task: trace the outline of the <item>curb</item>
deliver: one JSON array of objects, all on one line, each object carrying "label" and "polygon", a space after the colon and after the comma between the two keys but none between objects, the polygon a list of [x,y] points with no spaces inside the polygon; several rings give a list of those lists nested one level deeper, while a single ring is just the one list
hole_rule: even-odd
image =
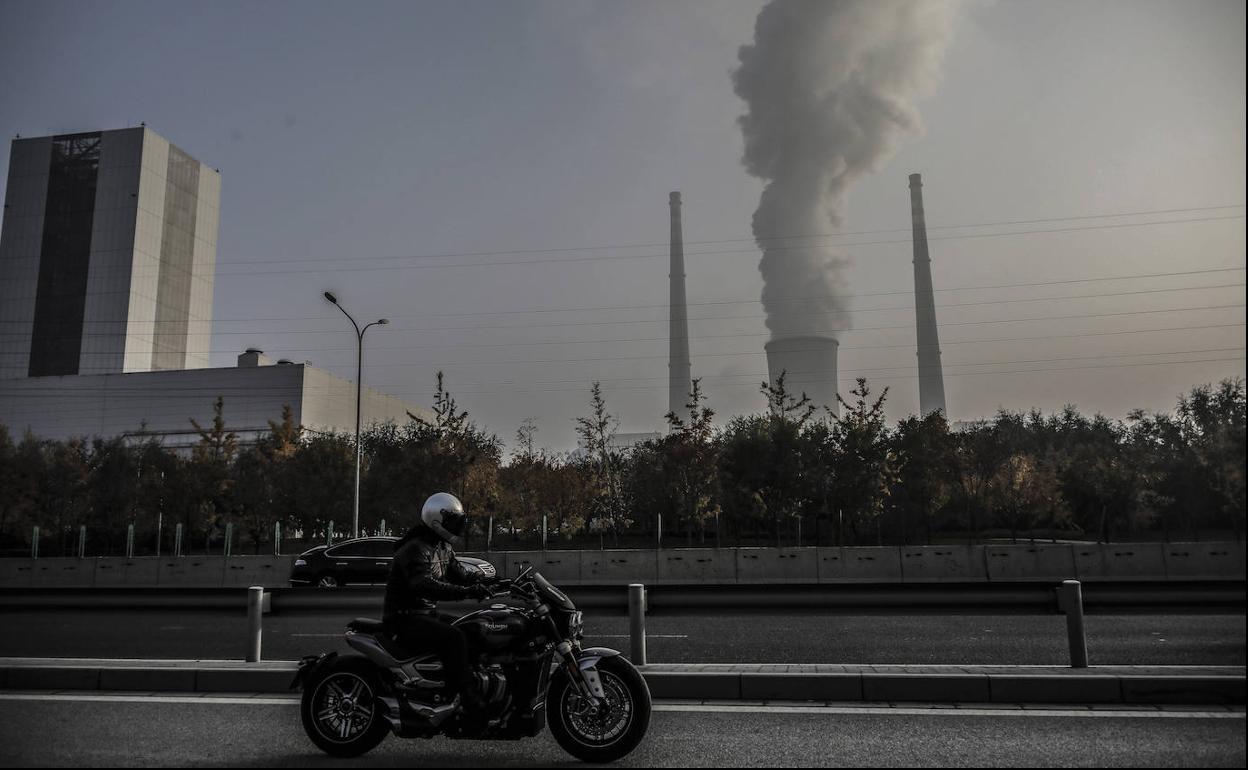
[{"label": "curb", "polygon": [[[862,666],[863,671],[805,672],[755,670],[765,666],[740,667],[753,670],[672,670],[678,666],[640,667],[655,699],[977,703],[1096,704],[1216,704],[1239,705],[1245,704],[1245,676],[1243,667],[1218,667],[1217,673],[1156,673],[1159,667],[1150,667],[1151,673],[1132,673],[1132,667],[1092,667],[1083,672],[1034,673],[1034,668],[993,666],[991,672],[975,673],[972,666],[957,672],[913,672],[878,670],[888,667]],[[250,664],[234,661],[184,661],[0,659],[0,689],[41,690],[95,690],[161,692],[232,692],[287,693],[297,665],[293,660]]]}]

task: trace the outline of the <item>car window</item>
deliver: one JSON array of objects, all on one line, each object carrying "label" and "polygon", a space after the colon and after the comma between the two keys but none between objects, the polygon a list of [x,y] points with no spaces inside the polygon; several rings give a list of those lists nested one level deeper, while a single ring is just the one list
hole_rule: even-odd
[{"label": "car window", "polygon": [[373,549],[373,556],[383,558],[393,558],[395,547],[395,541],[391,540],[378,540],[372,541]]},{"label": "car window", "polygon": [[363,542],[347,543],[334,548],[326,552],[328,556],[332,558],[353,557],[370,557],[373,555],[372,544],[368,541]]}]

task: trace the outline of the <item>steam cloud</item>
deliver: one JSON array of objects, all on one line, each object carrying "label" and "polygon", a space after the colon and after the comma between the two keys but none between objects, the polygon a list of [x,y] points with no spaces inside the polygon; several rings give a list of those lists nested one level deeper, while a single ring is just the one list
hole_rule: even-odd
[{"label": "steam cloud", "polygon": [[749,112],[738,119],[745,139],[744,165],[750,174],[768,181],[753,219],[753,235],[763,253],[760,268],[765,283],[762,298],[772,339],[827,334],[848,325],[844,261],[805,237],[841,227],[848,189],[857,178],[876,169],[894,153],[902,135],[919,131],[920,119],[913,102],[933,88],[950,38],[957,4],[951,0],[771,0],[756,19],[754,43],[739,49],[740,67],[733,73],[735,93],[745,101]]}]

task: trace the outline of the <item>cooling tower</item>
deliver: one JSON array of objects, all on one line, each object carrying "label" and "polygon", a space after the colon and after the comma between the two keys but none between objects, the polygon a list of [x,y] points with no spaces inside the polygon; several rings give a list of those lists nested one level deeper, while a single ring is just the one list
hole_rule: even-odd
[{"label": "cooling tower", "polygon": [[771,340],[765,346],[768,365],[769,381],[774,385],[781,373],[785,373],[785,389],[797,399],[803,391],[817,407],[828,406],[835,414],[839,414],[839,404],[837,398],[837,370],[838,340],[828,337],[805,336]]},{"label": "cooling tower", "polygon": [[933,287],[923,204],[921,175],[916,173],[909,176],[912,211],[914,281],[919,385],[920,397],[920,416],[938,410],[947,415],[943,382],[943,375],[934,300]]},{"label": "cooling tower", "polygon": [[681,192],[675,191],[669,194],[670,228],[670,268],[669,272],[670,288],[669,315],[669,410],[685,419],[687,415],[686,405],[691,387],[691,365],[689,345],[681,215]]}]

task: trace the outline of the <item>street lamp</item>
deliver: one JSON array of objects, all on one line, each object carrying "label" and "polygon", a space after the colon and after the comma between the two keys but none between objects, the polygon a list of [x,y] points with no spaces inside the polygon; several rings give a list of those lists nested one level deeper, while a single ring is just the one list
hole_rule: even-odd
[{"label": "street lamp", "polygon": [[355,461],[352,538],[359,538],[360,471],[362,451],[360,440],[362,373],[362,343],[364,334],[371,326],[388,324],[388,319],[383,318],[368,324],[361,328],[355,320],[339,303],[335,295],[327,291],[322,295],[340,310],[352,323],[357,335],[357,389],[355,425]]}]

